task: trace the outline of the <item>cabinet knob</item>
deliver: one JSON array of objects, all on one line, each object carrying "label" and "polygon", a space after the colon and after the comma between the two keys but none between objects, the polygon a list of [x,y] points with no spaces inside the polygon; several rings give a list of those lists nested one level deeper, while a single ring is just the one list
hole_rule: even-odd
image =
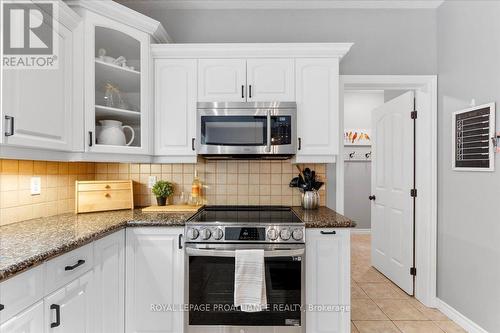
[{"label": "cabinet knob", "polygon": [[370,198],[368,199],[373,201],[377,198],[376,197],[375,195],[371,195],[367,198]]}]

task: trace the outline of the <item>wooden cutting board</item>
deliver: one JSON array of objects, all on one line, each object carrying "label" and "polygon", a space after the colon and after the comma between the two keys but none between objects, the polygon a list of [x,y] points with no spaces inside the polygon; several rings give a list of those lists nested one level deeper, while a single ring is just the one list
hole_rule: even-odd
[{"label": "wooden cutting board", "polygon": [[142,212],[195,212],[199,210],[202,206],[203,205],[195,205],[197,206],[189,205],[168,205],[164,206],[152,206],[146,207],[142,209]]}]

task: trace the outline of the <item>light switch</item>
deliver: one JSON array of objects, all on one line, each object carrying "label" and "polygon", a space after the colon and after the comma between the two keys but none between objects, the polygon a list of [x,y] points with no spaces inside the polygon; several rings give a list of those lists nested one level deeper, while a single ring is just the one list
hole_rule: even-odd
[{"label": "light switch", "polygon": [[41,193],[41,178],[39,177],[31,177],[31,181],[30,182],[31,186],[30,187],[31,191],[31,195],[40,195]]},{"label": "light switch", "polygon": [[149,176],[148,183],[148,188],[152,188],[157,181],[157,176]]}]

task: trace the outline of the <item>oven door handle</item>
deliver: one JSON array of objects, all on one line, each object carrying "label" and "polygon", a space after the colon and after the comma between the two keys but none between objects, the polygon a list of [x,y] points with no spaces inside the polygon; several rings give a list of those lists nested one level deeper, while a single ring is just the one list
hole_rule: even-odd
[{"label": "oven door handle", "polygon": [[[186,254],[193,256],[199,256],[222,257],[235,257],[235,251],[231,250],[204,249],[199,249],[186,247]],[[296,249],[292,250],[278,250],[264,251],[264,257],[268,258],[273,257],[288,257],[303,256],[306,250],[303,249]]]}]

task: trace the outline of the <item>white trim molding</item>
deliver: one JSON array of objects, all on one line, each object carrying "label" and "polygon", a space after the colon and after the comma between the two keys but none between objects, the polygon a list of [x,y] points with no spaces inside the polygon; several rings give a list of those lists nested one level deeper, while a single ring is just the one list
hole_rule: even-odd
[{"label": "white trim molding", "polygon": [[449,318],[465,330],[470,333],[488,333],[487,331],[455,309],[442,300],[437,297],[436,301],[438,309]]},{"label": "white trim molding", "polygon": [[367,235],[371,234],[371,228],[352,228],[351,230],[351,234],[363,234]]},{"label": "white trim molding", "polygon": [[[343,98],[345,90],[415,90],[416,106],[418,112],[416,151],[417,157],[416,164],[418,172],[416,179],[416,187],[418,191],[416,210],[416,223],[417,227],[415,231],[416,240],[415,249],[417,272],[415,286],[415,297],[428,307],[436,307],[437,249],[437,76],[385,75],[340,75],[340,110],[339,125],[342,129],[344,125],[344,106]],[[341,194],[336,196],[336,210],[342,214],[344,209],[344,151],[344,147],[340,144],[338,159],[336,166],[336,193]]]},{"label": "white trim molding", "polygon": [[349,51],[354,43],[221,43],[213,43],[207,44],[203,43],[197,44],[190,43],[188,44],[155,44],[151,45],[151,51],[153,58],[264,58],[278,58],[282,57],[291,58],[311,57],[334,58],[339,58],[339,60]]},{"label": "white trim molding", "polygon": [[164,28],[161,23],[149,17],[111,0],[68,0],[64,1],[72,8],[83,8],[116,21],[133,27],[146,33],[150,34],[157,43],[172,43],[173,41]]},{"label": "white trim molding", "polygon": [[155,0],[141,0],[139,4],[137,0],[117,0],[124,4],[131,4],[133,8],[138,7],[144,8],[151,6],[160,10],[173,10],[177,9],[188,10],[209,10],[232,9],[434,9],[440,6],[444,0],[305,0],[208,0],[165,0],[161,1]]}]

